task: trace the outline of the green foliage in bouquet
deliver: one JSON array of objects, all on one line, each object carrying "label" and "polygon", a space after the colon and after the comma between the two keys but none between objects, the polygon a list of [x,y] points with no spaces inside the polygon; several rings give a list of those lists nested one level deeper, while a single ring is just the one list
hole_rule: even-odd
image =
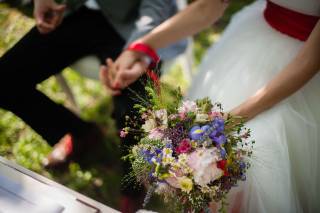
[{"label": "green foliage in bouquet", "polygon": [[[148,188],[147,194],[145,198],[145,205],[148,203],[152,194],[158,194],[167,202],[174,206],[174,211],[200,212],[207,209],[210,201],[221,202],[221,213],[226,211],[226,204],[224,200],[231,188],[237,185],[238,181],[246,179],[245,173],[250,166],[248,159],[252,153],[252,146],[254,142],[250,138],[250,130],[246,128],[240,118],[224,114],[221,104],[212,102],[208,97],[194,101],[183,101],[180,89],[173,89],[165,85],[149,83],[146,89],[148,95],[146,99],[141,99],[141,103],[135,106],[140,115],[134,119],[128,118],[128,126],[121,131],[122,138],[129,134],[134,134],[140,142],[131,148],[130,154],[123,158],[130,160],[132,167],[132,171],[126,181],[133,181]],[[168,93],[172,97],[177,97],[174,101],[166,99]]]}]

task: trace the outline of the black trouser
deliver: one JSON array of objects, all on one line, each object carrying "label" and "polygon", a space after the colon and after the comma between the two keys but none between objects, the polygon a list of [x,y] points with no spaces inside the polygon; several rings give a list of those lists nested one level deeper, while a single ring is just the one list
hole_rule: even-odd
[{"label": "black trouser", "polygon": [[[87,9],[83,7],[71,15],[65,18],[62,24],[54,31],[46,35],[41,35],[35,27],[28,33],[11,49],[0,59],[0,70],[1,74],[0,83],[0,107],[11,111],[20,117],[45,139],[47,140],[50,145],[54,145],[60,138],[68,132],[79,135],[84,132],[90,124],[82,120],[70,111],[61,105],[57,104],[36,89],[36,84],[59,72],[63,69],[84,56],[93,54],[98,56],[103,61],[108,57],[115,59],[121,52],[125,42],[100,12]],[[135,101],[132,98],[128,89],[120,95],[114,98],[114,115],[119,129],[124,128],[124,116],[131,113]],[[140,93],[144,91],[143,87],[140,82],[136,82],[130,88]],[[126,140],[124,144],[129,145],[135,142]]]},{"label": "black trouser", "polygon": [[31,29],[21,40],[0,59],[0,70],[1,74],[0,87],[0,107],[12,111],[21,118],[53,146],[62,136],[68,132],[76,134],[83,132],[86,128],[88,124],[80,119],[74,114],[61,105],[57,104],[36,89],[36,84],[59,72],[82,57],[93,53],[103,60],[107,57],[116,58],[121,51],[124,44],[124,41],[106,20],[100,12],[90,10],[82,7],[80,10],[65,18],[62,24],[54,31],[46,35],[40,34],[36,28]]}]

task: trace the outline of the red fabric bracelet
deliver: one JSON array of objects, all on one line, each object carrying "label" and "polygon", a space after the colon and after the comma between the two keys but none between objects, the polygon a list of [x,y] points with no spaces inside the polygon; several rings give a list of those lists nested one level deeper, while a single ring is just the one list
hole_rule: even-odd
[{"label": "red fabric bracelet", "polygon": [[149,66],[151,69],[155,67],[159,63],[160,59],[155,50],[153,50],[153,48],[146,44],[142,43],[131,43],[127,49],[130,50],[144,53],[145,54],[151,58],[152,60],[151,64]]}]

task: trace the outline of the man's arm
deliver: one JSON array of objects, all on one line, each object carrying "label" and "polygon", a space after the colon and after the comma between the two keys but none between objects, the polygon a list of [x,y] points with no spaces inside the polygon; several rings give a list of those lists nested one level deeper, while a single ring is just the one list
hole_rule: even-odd
[{"label": "man's arm", "polygon": [[[138,18],[135,23],[135,28],[132,32],[125,46],[125,48],[131,43],[141,37],[145,35],[151,31],[163,22],[168,19],[176,13],[178,9],[175,0],[142,0],[140,4],[139,10],[139,14]],[[108,58],[105,63],[110,67],[111,63],[113,67],[116,67],[120,70],[131,68],[137,60],[135,59],[139,58],[140,62],[139,65],[139,69],[144,70],[148,67],[146,60],[140,60],[142,58],[148,57],[141,53],[124,50],[121,55],[113,64]],[[108,72],[107,66],[101,66],[100,76],[102,83],[108,88],[113,90],[113,95],[119,94],[120,90],[116,89],[117,85],[111,85],[110,82],[114,80],[115,72]]]},{"label": "man's arm", "polygon": [[139,12],[139,16],[135,23],[135,28],[131,34],[127,42],[127,46],[134,41],[148,33],[163,22],[172,16],[176,13],[178,9],[177,8],[176,1],[174,0],[142,0],[140,4]]},{"label": "man's arm", "polygon": [[[181,39],[194,34],[209,26],[220,18],[223,14],[228,4],[227,1],[217,0],[199,0],[195,1],[182,11],[164,22],[143,37],[138,39],[137,41],[148,45],[152,47],[156,50],[167,46]],[[108,67],[103,67],[102,72],[108,72],[109,74],[106,80],[111,88],[124,88],[135,81],[145,72],[147,66],[141,59],[144,54],[131,51],[124,51],[114,64],[109,63]],[[132,65],[136,62],[135,66]]]}]

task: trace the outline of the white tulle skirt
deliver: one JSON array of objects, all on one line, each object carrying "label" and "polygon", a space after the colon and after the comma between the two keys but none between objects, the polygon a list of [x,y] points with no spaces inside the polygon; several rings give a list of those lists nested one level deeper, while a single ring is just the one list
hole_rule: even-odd
[{"label": "white tulle skirt", "polygon": [[[254,152],[251,162],[252,166],[249,170],[247,176],[247,181],[242,183],[230,193],[229,204],[229,211],[234,212],[271,213],[320,212],[320,201],[318,197],[320,190],[320,102],[320,78],[319,73],[306,85],[296,93],[270,109],[259,115],[246,124],[252,131],[252,136],[256,141]],[[223,34],[219,42],[209,49],[189,90],[188,99],[195,99],[208,96],[214,101],[222,103],[225,111],[229,111],[241,103],[268,82],[290,62],[302,46],[303,42],[287,36],[271,28],[264,19],[263,12],[265,5],[265,1],[259,1],[247,7],[237,14]]]}]

